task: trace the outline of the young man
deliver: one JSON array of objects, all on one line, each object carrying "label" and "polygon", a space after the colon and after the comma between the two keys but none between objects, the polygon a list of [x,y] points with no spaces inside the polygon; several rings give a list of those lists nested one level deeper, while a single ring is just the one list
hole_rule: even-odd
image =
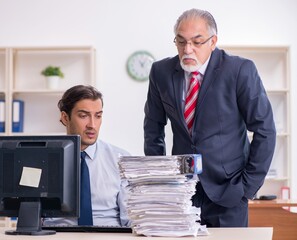
[{"label": "young man", "polygon": [[[172,155],[201,153],[203,161],[203,172],[199,177],[196,193],[193,197],[193,204],[201,209],[201,223],[211,227],[242,227],[248,225],[248,199],[252,199],[263,183],[271,162],[275,146],[276,134],[271,105],[255,66],[252,61],[235,56],[231,56],[216,47],[217,39],[217,26],[213,17],[209,12],[197,9],[191,9],[183,13],[178,19],[174,28],[175,36],[174,42],[177,48],[178,55],[172,58],[167,58],[154,63],[151,68],[149,88],[145,107],[144,134],[145,143],[144,150],[146,155],[165,155],[164,128],[169,117],[173,133]],[[253,138],[250,144],[247,134],[247,130],[253,133]]]},{"label": "young man", "polygon": [[[89,172],[91,197],[91,207],[92,215],[90,220],[86,222],[82,217],[86,212],[83,206],[84,202],[81,195],[81,219],[49,219],[44,221],[44,225],[68,224],[77,225],[126,226],[129,224],[123,200],[123,194],[121,190],[121,183],[120,174],[118,168],[118,159],[119,155],[129,155],[129,153],[119,148],[104,142],[98,139],[100,129],[102,121],[103,109],[103,103],[102,94],[92,86],[77,85],[67,90],[62,97],[58,104],[61,114],[60,122],[66,127],[67,134],[81,135],[81,151],[85,153],[85,161]],[[81,192],[83,194],[85,187],[81,186]]]}]

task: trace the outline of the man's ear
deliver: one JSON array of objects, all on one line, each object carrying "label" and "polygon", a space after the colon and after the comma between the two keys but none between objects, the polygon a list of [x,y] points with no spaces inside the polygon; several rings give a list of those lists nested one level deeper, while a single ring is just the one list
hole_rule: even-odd
[{"label": "man's ear", "polygon": [[67,126],[69,121],[69,117],[67,113],[64,111],[61,112],[60,122],[65,126]]},{"label": "man's ear", "polygon": [[214,50],[216,46],[217,40],[217,35],[214,35],[211,39],[211,46],[212,50]]}]

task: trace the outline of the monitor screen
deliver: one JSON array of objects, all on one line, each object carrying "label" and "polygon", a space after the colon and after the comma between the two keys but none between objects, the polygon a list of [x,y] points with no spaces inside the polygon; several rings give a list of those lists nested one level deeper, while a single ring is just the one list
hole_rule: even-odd
[{"label": "monitor screen", "polygon": [[18,217],[17,227],[16,231],[5,232],[8,234],[26,234],[31,235],[52,234],[52,232],[46,232],[41,229],[41,217],[79,217],[80,165],[80,137],[75,135],[62,135],[60,136],[0,136],[0,216],[14,217]]}]

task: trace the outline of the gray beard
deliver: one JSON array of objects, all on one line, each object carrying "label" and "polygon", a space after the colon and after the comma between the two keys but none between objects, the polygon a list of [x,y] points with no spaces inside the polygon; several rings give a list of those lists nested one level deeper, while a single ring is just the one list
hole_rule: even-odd
[{"label": "gray beard", "polygon": [[200,64],[192,65],[186,65],[182,63],[184,62],[180,61],[180,64],[183,70],[187,72],[192,72],[199,71],[199,70],[201,66]]}]

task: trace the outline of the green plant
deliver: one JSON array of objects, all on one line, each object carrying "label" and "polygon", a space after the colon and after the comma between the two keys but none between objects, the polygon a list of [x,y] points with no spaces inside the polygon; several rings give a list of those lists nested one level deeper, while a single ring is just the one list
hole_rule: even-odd
[{"label": "green plant", "polygon": [[63,73],[60,69],[60,67],[50,66],[46,67],[41,73],[42,75],[47,76],[59,76],[60,78],[64,78],[64,74]]}]

